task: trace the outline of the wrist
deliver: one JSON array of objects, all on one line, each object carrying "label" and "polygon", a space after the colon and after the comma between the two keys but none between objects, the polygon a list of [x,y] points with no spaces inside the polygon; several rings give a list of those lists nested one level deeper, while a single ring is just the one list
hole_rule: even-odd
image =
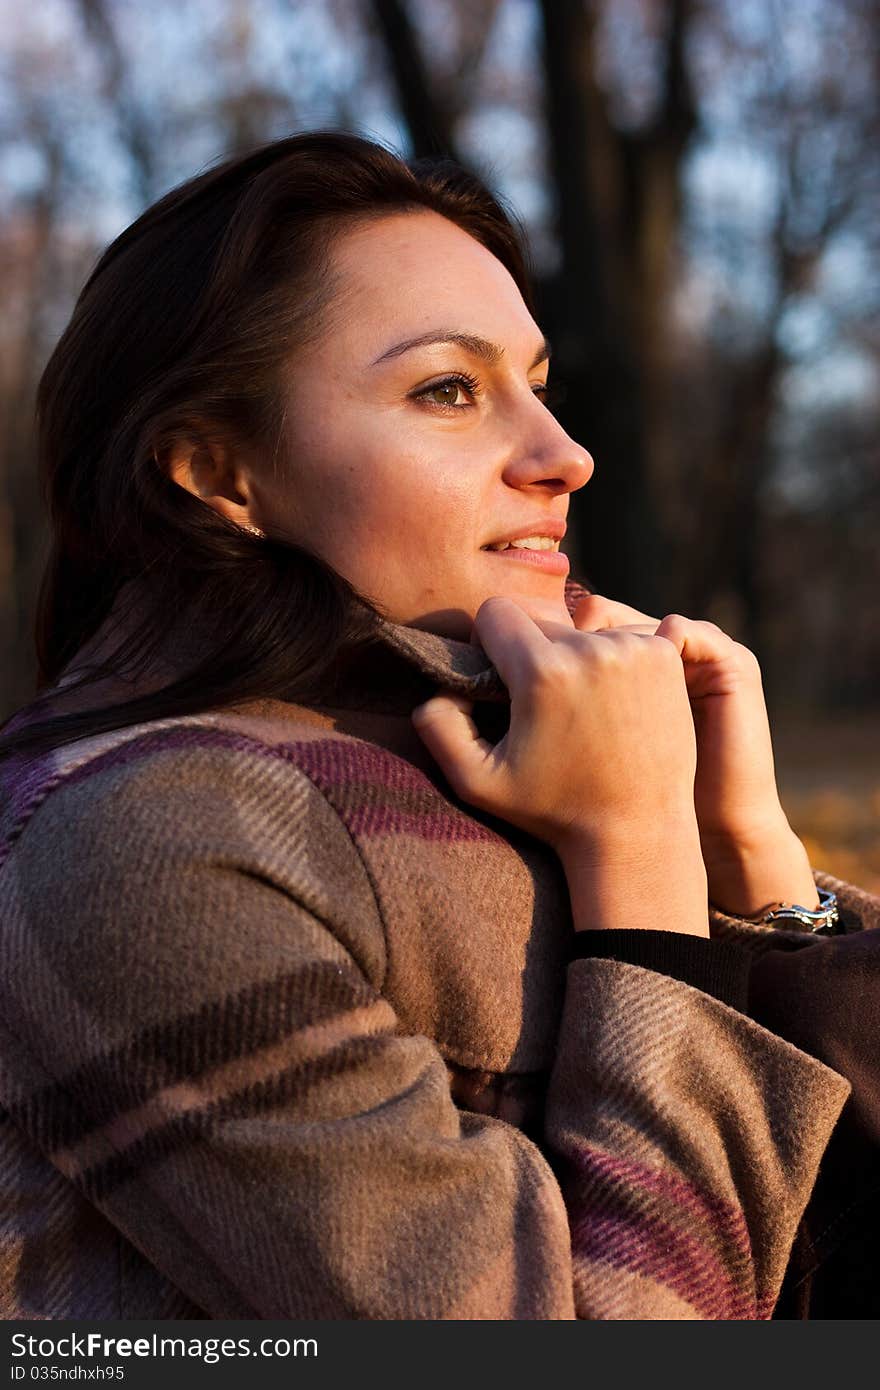
[{"label": "wrist", "polygon": [[707,874],[708,895],[711,906],[732,916],[748,918],[760,916],[768,907],[778,902],[796,903],[811,909],[818,907],[818,895],[812,868],[804,845],[786,822],[785,828],[772,831],[757,832],[748,837],[725,842],[700,840]]},{"label": "wrist", "polygon": [[576,835],[556,847],[568,884],[575,931],[615,928],[666,930],[707,937],[709,933],[707,881],[694,814],[680,821],[664,822],[659,833],[655,827],[634,829],[628,834],[617,833],[580,837]]}]

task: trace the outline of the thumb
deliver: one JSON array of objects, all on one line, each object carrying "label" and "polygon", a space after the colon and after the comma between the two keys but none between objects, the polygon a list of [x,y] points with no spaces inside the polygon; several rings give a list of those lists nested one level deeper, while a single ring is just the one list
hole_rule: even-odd
[{"label": "thumb", "polygon": [[466,797],[469,790],[477,786],[484,769],[487,756],[493,752],[493,744],[479,735],[476,724],[470,715],[474,702],[461,695],[446,693],[434,696],[411,711],[411,721],[423,743],[440,767],[450,785],[458,794]]},{"label": "thumb", "polygon": [[599,631],[614,627],[632,627],[645,624],[651,625],[651,632],[655,631],[659,620],[628,605],[608,598],[598,593],[591,593],[579,600],[576,604],[572,615],[574,626],[581,631]]}]

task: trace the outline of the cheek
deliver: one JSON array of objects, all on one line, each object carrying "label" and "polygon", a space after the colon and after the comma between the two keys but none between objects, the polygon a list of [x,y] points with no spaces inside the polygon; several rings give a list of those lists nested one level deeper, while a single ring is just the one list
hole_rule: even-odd
[{"label": "cheek", "polygon": [[384,564],[398,569],[402,563],[417,569],[446,550],[461,559],[463,543],[480,530],[475,515],[479,508],[478,466],[469,465],[450,441],[439,442],[433,451],[408,438],[401,419],[367,420],[362,410],[350,412],[338,407],[320,418],[334,421],[333,431],[313,429],[300,438],[300,457],[309,459],[309,466],[292,485],[300,499],[299,516],[314,519],[314,534],[333,553],[367,561],[372,567],[380,554]]},{"label": "cheek", "polygon": [[326,435],[320,439],[303,438],[299,441],[290,467],[287,488],[290,513],[300,526],[324,538],[338,535],[341,525],[356,526],[370,507],[369,469],[365,468],[357,451],[343,441],[338,442]]}]

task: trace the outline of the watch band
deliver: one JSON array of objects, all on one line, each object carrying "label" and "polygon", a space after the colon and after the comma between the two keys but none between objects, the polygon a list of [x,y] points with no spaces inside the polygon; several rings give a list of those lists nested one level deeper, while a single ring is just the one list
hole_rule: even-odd
[{"label": "watch band", "polygon": [[[836,894],[818,887],[819,909],[809,909],[799,904],[780,902],[770,904],[760,916],[738,918],[753,925],[765,925],[792,920],[796,921],[813,933],[832,934],[839,919],[838,907]],[[725,914],[733,917],[738,914]]]}]

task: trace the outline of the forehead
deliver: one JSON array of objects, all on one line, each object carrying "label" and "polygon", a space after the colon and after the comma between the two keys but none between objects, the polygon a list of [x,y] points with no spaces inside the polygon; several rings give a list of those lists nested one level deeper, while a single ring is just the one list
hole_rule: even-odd
[{"label": "forehead", "polygon": [[331,259],[345,311],[340,324],[374,344],[378,354],[395,333],[414,335],[443,324],[502,340],[527,333],[530,343],[538,330],[509,271],[493,253],[453,222],[430,210],[419,210],[381,217],[342,234],[334,246]]}]

